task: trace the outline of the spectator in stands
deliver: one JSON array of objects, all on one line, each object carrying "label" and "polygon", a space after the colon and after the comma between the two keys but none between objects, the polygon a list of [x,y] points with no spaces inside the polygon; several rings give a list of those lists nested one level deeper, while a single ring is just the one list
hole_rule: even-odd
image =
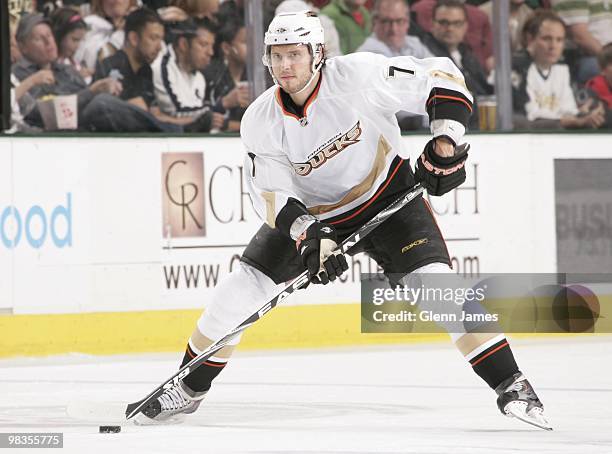
[{"label": "spectator in stands", "polygon": [[[525,23],[533,14],[533,9],[527,5],[526,0],[510,0],[510,6],[509,27],[511,42],[511,50],[513,53],[522,49],[521,32]],[[486,15],[492,23],[493,1],[489,0],[479,6],[479,7]]]},{"label": "spectator in stands", "polygon": [[72,66],[81,74],[86,82],[90,84],[93,71],[84,67],[77,61],[73,58],[76,52],[87,31],[87,26],[82,17],[71,8],[60,8],[53,13],[50,19],[53,32],[58,48],[58,62]]},{"label": "spectator in stands", "polygon": [[[217,19],[219,23],[223,23],[226,20],[233,20],[239,18],[244,19],[245,15],[244,4],[244,0],[224,0],[220,5],[217,14]],[[274,0],[274,3],[280,3],[280,0]],[[264,30],[268,30],[266,25],[264,22]],[[266,8],[264,6],[264,13],[266,12]],[[269,2],[264,1],[264,5]]]},{"label": "spectator in stands", "polygon": [[125,19],[131,10],[137,8],[137,0],[91,0],[91,15],[84,17],[89,29],[74,58],[77,61],[93,72],[97,61],[100,61],[114,53],[123,46],[124,38],[124,29]]},{"label": "spectator in stands", "polygon": [[[473,55],[475,55],[479,62],[481,67],[485,69],[487,73],[494,68],[493,49],[493,42],[491,24],[486,14],[474,5],[466,4],[464,9],[467,20],[467,31],[464,35],[463,42],[469,46]],[[426,32],[431,32],[434,24],[433,17],[434,8],[439,1],[435,0],[419,0],[411,6],[411,10],[415,16],[418,26]]]},{"label": "spectator in stands", "polygon": [[554,12],[547,10],[540,10],[525,25],[525,34],[527,38],[526,51],[515,57],[513,62],[514,82],[513,99],[515,114],[515,127],[542,128],[599,128],[604,122],[604,111],[601,105],[593,107],[590,111],[581,113],[578,109],[570,83],[570,74],[567,65],[558,63],[562,55],[566,36],[564,23]]},{"label": "spectator in stands", "polygon": [[84,16],[88,15],[90,7],[89,0],[62,0],[62,7],[68,7],[72,9],[76,12]]},{"label": "spectator in stands", "polygon": [[126,39],[121,50],[97,64],[94,80],[112,77],[120,81],[123,88],[120,98],[147,111],[155,99],[151,65],[157,57],[161,49],[164,36],[164,29],[160,17],[153,11],[146,8],[142,8],[132,12],[127,16],[125,27]]},{"label": "spectator in stands", "polygon": [[212,22],[216,22],[216,15],[219,10],[219,0],[168,0],[168,6],[160,10],[160,14],[165,22],[177,22],[184,21],[190,18],[195,19],[203,19],[205,18]]},{"label": "spectator in stands", "polygon": [[168,4],[174,5],[186,11],[190,18],[203,19],[205,18],[212,22],[216,20],[215,16],[219,9],[220,0],[171,0]]},{"label": "spectator in stands", "polygon": [[[329,58],[341,55],[339,36],[333,21],[327,16],[319,14],[319,18],[324,31],[325,47],[325,54],[327,58]],[[318,14],[321,11],[310,2],[300,0],[284,0],[276,8],[275,14],[279,14],[289,12],[298,12],[308,10],[312,11]]]},{"label": "spectator in stands", "polygon": [[399,56],[413,56],[417,58],[426,58],[434,56],[421,42],[418,37],[407,35],[410,25],[410,12],[408,4],[403,0],[376,0],[373,12],[373,32],[358,49],[358,51],[364,52],[372,52],[384,55],[388,57]]},{"label": "spectator in stands", "polygon": [[126,18],[125,27],[126,38],[122,49],[97,64],[94,81],[110,77],[120,82],[122,87],[121,93],[116,97],[108,95],[96,97],[86,108],[84,114],[85,120],[91,130],[107,132],[180,132],[181,128],[171,124],[159,121],[151,112],[151,107],[155,99],[151,65],[160,52],[164,35],[164,28],[160,17],[153,11],[146,8],[141,8],[130,13]]},{"label": "spectator in stands", "polygon": [[207,132],[211,130],[219,130],[223,127],[224,115],[219,113],[213,113],[206,99],[206,82],[202,72],[209,64],[213,55],[213,49],[216,31],[210,21],[206,20],[197,21],[190,19],[176,24],[173,30],[173,44],[167,48],[166,52],[158,57],[152,65],[154,86],[157,106],[153,107],[151,111],[161,121],[182,126],[186,132]]},{"label": "spectator in stands", "polygon": [[552,6],[568,27],[572,39],[581,51],[582,55],[579,59],[577,77],[579,83],[583,83],[598,74],[597,56],[601,51],[603,46],[612,42],[612,3],[608,0],[552,0]]},{"label": "spectator in stands", "polygon": [[608,128],[612,128],[612,42],[603,47],[598,56],[598,61],[600,69],[600,74],[589,80],[586,85],[590,90],[592,90],[603,103],[606,111],[606,119],[605,126]]},{"label": "spectator in stands", "polygon": [[225,22],[218,32],[216,38],[216,45],[218,49],[218,55],[204,71],[204,75],[206,82],[206,98],[213,107],[214,111],[224,114],[224,122],[220,130],[236,132],[240,130],[240,122],[245,111],[251,101],[251,96],[246,71],[247,43],[246,29],[241,19],[233,19]]},{"label": "spectator in stands", "polygon": [[148,8],[153,10],[156,11],[161,8],[168,6],[168,0],[142,0],[142,4]]},{"label": "spectator in stands", "polygon": [[[486,73],[480,63],[464,40],[468,27],[466,7],[460,0],[440,0],[436,5],[433,12],[433,22],[430,33],[424,36],[423,42],[435,56],[451,58],[463,73],[467,87],[476,96],[493,94],[493,87],[487,82]],[[468,123],[471,129],[478,129],[478,114],[476,108]]]},{"label": "spectator in stands", "polygon": [[365,40],[371,32],[371,17],[370,13],[364,5],[367,0],[331,0],[330,3],[321,10],[321,14],[327,16],[332,19],[339,35],[340,43],[340,47],[342,54],[346,54],[354,52]]},{"label": "spectator in stands", "polygon": [[16,92],[23,93],[27,92],[29,96],[25,97],[18,96],[20,104],[20,109],[27,122],[36,126],[43,127],[42,118],[35,102],[25,103],[24,100],[36,100],[48,95],[60,95],[77,94],[79,113],[96,95],[104,93],[117,94],[121,91],[121,84],[110,78],[99,80],[88,87],[81,75],[73,67],[57,62],[57,46],[49,22],[40,14],[30,14],[21,18],[16,34],[16,39],[23,57],[12,66],[12,72],[20,84],[15,87]]},{"label": "spectator in stands", "polygon": [[[421,41],[418,37],[407,35],[410,25],[410,12],[409,7],[405,0],[377,0],[374,5],[373,14],[373,32],[358,49],[359,52],[370,52],[382,54],[388,57],[401,56],[413,56],[417,58],[426,58],[434,56]],[[426,123],[426,117],[405,112],[398,112],[396,116],[402,131],[421,129]]]}]

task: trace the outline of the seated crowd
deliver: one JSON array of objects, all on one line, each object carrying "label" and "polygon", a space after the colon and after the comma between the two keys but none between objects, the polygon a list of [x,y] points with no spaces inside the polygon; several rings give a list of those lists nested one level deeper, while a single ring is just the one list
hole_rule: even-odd
[{"label": "seated crowd", "polygon": [[[64,122],[49,123],[49,103],[57,99],[71,100],[55,109],[55,115],[74,116],[78,130],[101,132],[130,132],[207,133],[239,131],[241,118],[254,96],[246,72],[248,47],[244,0],[38,0],[33,11],[11,11],[11,80],[14,131],[35,131],[61,129]],[[514,123],[515,129],[612,128],[612,5],[603,0],[511,0],[508,26],[512,56],[512,76]],[[388,56],[449,57],[461,70],[477,104],[494,99],[495,87],[492,23],[493,1],[476,0],[263,0],[265,28],[275,14],[309,9],[318,12],[325,30],[327,57],[357,52],[374,52]],[[428,119],[406,111],[397,114],[401,130],[427,129]],[[472,130],[479,129],[478,108],[469,123]]]}]

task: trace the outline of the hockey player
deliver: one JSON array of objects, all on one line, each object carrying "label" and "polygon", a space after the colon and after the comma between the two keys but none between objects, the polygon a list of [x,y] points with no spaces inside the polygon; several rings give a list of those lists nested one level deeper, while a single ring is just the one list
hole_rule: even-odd
[{"label": "hockey player", "polygon": [[[328,284],[348,269],[346,258],[334,248],[345,238],[419,180],[433,196],[442,195],[464,183],[467,146],[461,144],[472,109],[472,98],[457,67],[447,58],[416,59],[411,57],[388,57],[364,52],[325,60],[323,30],[315,14],[306,12],[275,16],[266,34],[263,60],[276,84],[257,98],[242,119],[241,135],[244,143],[248,186],[257,213],[266,221],[247,246],[238,267],[217,286],[188,343],[182,365],[186,363],[265,304],[276,294],[279,285],[292,280],[307,268],[312,284]],[[387,275],[452,271],[445,243],[426,201],[420,197],[379,226],[349,252],[364,252],[380,264]],[[518,368],[509,345],[502,333],[451,333],[451,337],[475,371],[498,394],[497,403],[500,411],[547,429],[540,400]],[[162,421],[178,413],[193,413],[230,356],[238,338],[150,404],[136,417],[139,424]],[[400,131],[394,114],[400,110],[429,115],[432,139],[427,143],[414,171],[403,153]],[[402,254],[402,247],[424,237],[428,240]]]}]

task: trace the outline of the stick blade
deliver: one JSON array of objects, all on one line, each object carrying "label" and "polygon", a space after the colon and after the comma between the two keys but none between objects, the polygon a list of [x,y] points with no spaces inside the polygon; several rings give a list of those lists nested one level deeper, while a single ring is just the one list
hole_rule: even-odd
[{"label": "stick blade", "polygon": [[139,412],[135,410],[144,402],[144,398],[143,400],[128,404],[125,410],[125,418],[129,420]]}]

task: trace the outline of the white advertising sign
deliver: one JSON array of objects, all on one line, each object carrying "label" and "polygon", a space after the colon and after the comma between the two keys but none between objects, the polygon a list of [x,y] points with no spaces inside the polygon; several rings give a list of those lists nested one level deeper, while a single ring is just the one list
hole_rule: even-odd
[{"label": "white advertising sign", "polygon": [[[261,224],[253,209],[243,181],[242,149],[239,138],[162,138],[156,139],[116,138],[1,138],[0,157],[0,311],[19,313],[49,313],[197,308],[205,307],[215,284],[237,264],[238,256]],[[612,158],[607,135],[572,136],[534,135],[472,135],[467,181],[461,188],[440,198],[430,197],[430,203],[445,237],[455,270],[461,273],[488,272],[556,272],[554,158]],[[359,299],[359,272],[375,272],[376,264],[365,257],[357,256],[343,283],[327,287],[313,286],[306,292],[299,292],[288,304],[353,303]],[[421,135],[403,138],[411,156],[417,156],[427,138]],[[588,137],[589,149],[579,146]]]}]

